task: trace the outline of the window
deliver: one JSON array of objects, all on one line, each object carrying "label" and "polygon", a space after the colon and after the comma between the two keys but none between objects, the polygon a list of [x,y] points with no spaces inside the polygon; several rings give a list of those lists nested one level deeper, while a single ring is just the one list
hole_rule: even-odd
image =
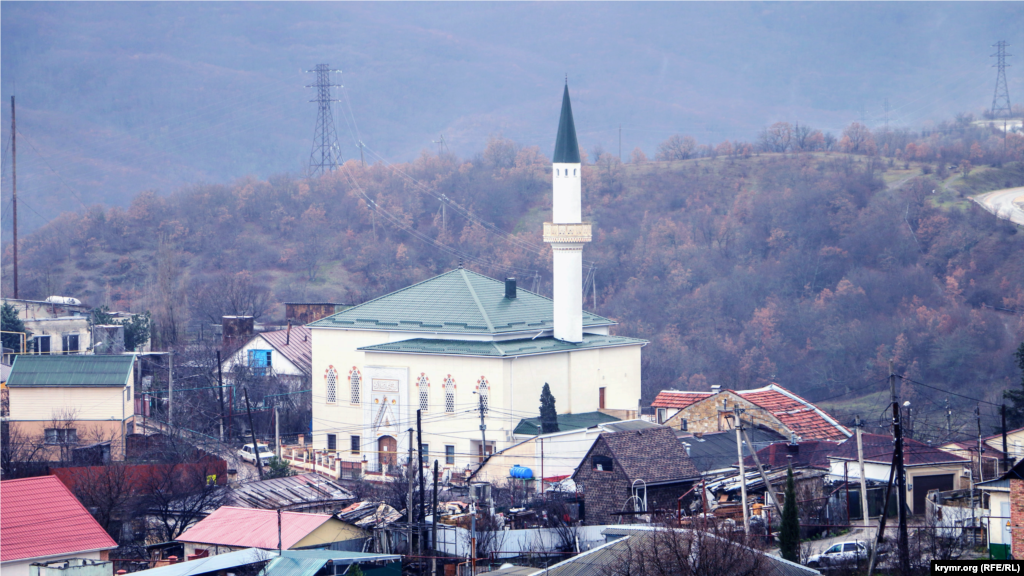
[{"label": "window", "polygon": [[605,387],[600,387],[599,390],[599,409],[605,409]]},{"label": "window", "polygon": [[79,334],[67,334],[62,336],[62,353],[66,354],[79,353]]},{"label": "window", "polygon": [[824,553],[829,554],[836,554],[841,552],[842,550],[842,544],[836,544],[830,548]]},{"label": "window", "polygon": [[858,551],[858,547],[856,543],[845,543],[844,546],[844,551],[847,552],[854,552]]},{"label": "window", "polygon": [[45,429],[45,443],[50,445],[65,444],[77,444],[78,442],[76,429],[55,428]]},{"label": "window", "polygon": [[576,176],[577,172],[577,171],[575,168],[573,171],[573,176]]},{"label": "window", "polygon": [[326,403],[336,403],[337,399],[337,371],[330,365],[325,374],[326,388]]},{"label": "window", "polygon": [[422,372],[417,384],[419,391],[419,407],[421,411],[427,411],[429,406],[429,380]]},{"label": "window", "polygon": [[356,435],[352,435],[350,438],[350,450],[352,454],[358,455],[360,452],[360,436]]},{"label": "window", "polygon": [[560,170],[558,169],[556,169],[556,177],[559,176],[560,176]]},{"label": "window", "polygon": [[131,401],[132,397],[132,388],[133,387],[130,386],[126,387],[126,391],[127,401]]},{"label": "window", "polygon": [[424,465],[429,465],[429,444],[422,444],[422,454],[421,463]]},{"label": "window", "polygon": [[332,452],[336,450],[336,434],[327,434],[327,449]]},{"label": "window", "polygon": [[666,420],[666,408],[657,408],[657,422],[660,424],[664,424]]},{"label": "window", "polygon": [[451,465],[455,464],[455,445],[445,445],[445,461],[446,465]]},{"label": "window", "polygon": [[272,362],[271,358],[272,350],[262,350],[254,349],[248,351],[248,365],[252,372],[256,376],[267,376],[269,370],[272,366]]},{"label": "window", "polygon": [[359,372],[354,366],[349,376],[351,388],[351,403],[356,404],[360,403],[361,377]]},{"label": "window", "polygon": [[613,461],[610,457],[596,455],[592,457],[592,466],[593,470],[610,472],[613,471]]},{"label": "window", "polygon": [[487,412],[489,408],[489,385],[485,377],[481,376],[480,380],[478,380],[478,390],[480,397],[480,402],[484,412]]},{"label": "window", "polygon": [[444,381],[445,407],[446,413],[455,413],[455,385],[454,380],[449,373]]},{"label": "window", "polygon": [[35,336],[33,339],[35,343],[35,349],[37,353],[42,354],[47,354],[47,355],[51,353],[51,343],[49,335],[43,335],[39,336]]}]

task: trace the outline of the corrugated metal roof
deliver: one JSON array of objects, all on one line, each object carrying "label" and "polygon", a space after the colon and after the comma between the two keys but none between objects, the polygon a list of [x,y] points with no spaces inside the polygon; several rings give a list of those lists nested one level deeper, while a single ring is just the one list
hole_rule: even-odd
[{"label": "corrugated metal roof", "polygon": [[191,576],[218,572],[224,570],[229,570],[276,559],[278,555],[277,550],[262,550],[254,548],[246,549],[188,561],[137,572],[135,574],[147,576]]},{"label": "corrugated metal roof", "polygon": [[380,561],[400,561],[402,556],[367,553],[345,552],[326,550],[299,550],[297,551],[285,551],[281,557],[275,559],[268,564],[261,573],[261,576],[313,576],[329,561],[336,565],[344,565]]},{"label": "corrugated metal roof", "polygon": [[94,355],[40,356],[18,355],[15,360],[7,383],[8,387],[31,386],[77,387],[122,387],[126,385],[133,368],[134,355]]},{"label": "corrugated metal roof", "polygon": [[[250,547],[268,549],[276,549],[278,545],[278,535],[277,512],[273,510],[252,509],[223,506],[179,536],[176,541],[240,547]],[[292,512],[283,512],[281,524],[282,529],[281,538],[282,545],[285,549],[290,548],[334,516],[326,514],[312,514]]]},{"label": "corrugated metal roof", "polygon": [[257,334],[264,339],[279,353],[293,363],[296,367],[307,375],[311,374],[312,356],[311,352],[312,344],[311,330],[303,325],[291,326],[291,332],[289,337],[288,329],[264,332]]},{"label": "corrugated metal roof", "polygon": [[0,543],[0,562],[63,555],[70,556],[83,551],[114,549],[117,545],[61,481],[53,476],[0,481]]},{"label": "corrugated metal roof", "polygon": [[[968,462],[966,459],[916,440],[904,438],[904,462],[906,466],[948,463],[955,463]],[[862,434],[863,456],[865,461],[889,465],[892,461],[894,446],[892,436],[865,433]],[[857,445],[856,440],[852,438],[842,442],[830,453],[828,457],[854,461],[858,460]]]},{"label": "corrugated metal roof", "polygon": [[[729,431],[710,433],[705,433],[698,437],[690,433],[677,430],[675,433],[680,442],[686,447],[690,458],[699,471],[705,472],[727,468],[737,464],[738,458],[736,446],[736,436],[734,431]],[[772,430],[759,427],[748,428],[750,439],[754,444],[756,450],[775,442],[786,439],[783,436]]]},{"label": "corrugated metal roof", "polygon": [[582,342],[576,343],[565,342],[551,337],[513,340],[496,342],[492,341],[445,340],[437,339],[413,339],[358,348],[363,351],[401,353],[495,357],[509,357],[553,353],[576,350],[636,345],[645,345],[648,341],[626,337],[585,334]]},{"label": "corrugated metal roof", "polygon": [[354,495],[332,480],[313,473],[258,481],[246,482],[229,489],[224,504],[237,507],[275,510],[279,508],[301,509],[304,505],[317,506],[328,504],[343,504],[355,499]]},{"label": "corrugated metal roof", "polygon": [[[352,328],[356,329],[450,333],[500,333],[548,330],[553,328],[553,300],[519,288],[515,299],[505,299],[504,282],[461,268],[443,274],[356,306],[309,324],[310,328]],[[615,325],[614,321],[583,311],[583,327]]]},{"label": "corrugated metal roof", "polygon": [[[560,432],[590,427],[620,420],[613,416],[596,411],[576,414],[558,414],[557,418]],[[522,419],[515,428],[512,434],[519,435],[530,435],[535,436],[541,434],[541,428],[540,417]]]}]

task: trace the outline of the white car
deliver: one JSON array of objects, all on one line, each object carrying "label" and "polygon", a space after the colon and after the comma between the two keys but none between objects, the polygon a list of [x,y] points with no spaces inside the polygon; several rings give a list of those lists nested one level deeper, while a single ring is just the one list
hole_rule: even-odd
[{"label": "white car", "polygon": [[[256,455],[257,451],[253,449],[253,444],[246,444],[238,452],[239,457],[244,461],[256,464]],[[276,455],[271,451],[267,445],[261,444],[257,444],[258,452],[263,465],[268,465],[270,459]]]},{"label": "white car", "polygon": [[868,548],[864,541],[848,541],[844,542],[836,543],[820,554],[814,555],[809,558],[807,563],[808,567],[821,568],[854,564],[861,562],[867,562],[869,558]]}]

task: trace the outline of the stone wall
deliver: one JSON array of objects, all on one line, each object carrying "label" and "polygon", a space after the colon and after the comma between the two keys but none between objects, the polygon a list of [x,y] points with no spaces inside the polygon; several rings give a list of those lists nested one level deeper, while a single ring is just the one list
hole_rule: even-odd
[{"label": "stone wall", "polygon": [[[730,417],[734,406],[738,404],[744,410],[742,417],[745,423],[765,426],[787,437],[791,436],[792,432],[770,413],[764,409],[755,405],[730,391],[723,391],[715,395],[695,403],[681,410],[666,421],[664,425],[677,429],[681,428],[683,419],[687,420],[686,429],[691,432],[709,433],[733,429]],[[723,400],[727,403],[728,411],[724,411]]]}]

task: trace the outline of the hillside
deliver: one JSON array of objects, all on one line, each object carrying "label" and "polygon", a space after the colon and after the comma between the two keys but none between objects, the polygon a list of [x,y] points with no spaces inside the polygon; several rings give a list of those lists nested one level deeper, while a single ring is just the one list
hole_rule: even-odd
[{"label": "hillside", "polygon": [[[1024,337],[1024,317],[990,307],[1024,310],[1024,233],[965,201],[956,191],[1024,184],[1023,163],[979,167],[972,175],[949,174],[943,159],[932,176],[933,164],[835,152],[754,153],[742,144],[726,154],[669,161],[620,163],[609,155],[584,168],[584,207],[596,234],[584,257],[595,266],[587,286],[587,307],[620,322],[615,332],[651,340],[644,354],[645,400],[662,388],[703,389],[711,383],[743,389],[776,381],[814,400],[827,400],[844,420],[850,400],[884,390],[889,357],[909,380],[902,384],[903,397],[935,413],[946,396],[936,390],[969,390],[971,396],[994,400],[1018,379],[1010,353]],[[159,345],[180,345],[224,313],[256,313],[267,321],[282,317],[284,300],[359,302],[452,268],[462,259],[467,267],[498,278],[515,274],[522,286],[550,296],[550,254],[539,235],[551,203],[549,161],[535,148],[521,148],[509,140],[495,139],[473,161],[426,153],[409,164],[361,166],[350,161],[340,171],[312,181],[282,177],[185,188],[164,197],[145,192],[127,207],[69,212],[25,239],[22,249],[22,296],[75,295],[90,304],[153,311]],[[938,156],[964,143],[931,138]],[[4,294],[9,294],[10,273],[4,268]],[[967,400],[953,395],[952,404],[963,407]]]}]

